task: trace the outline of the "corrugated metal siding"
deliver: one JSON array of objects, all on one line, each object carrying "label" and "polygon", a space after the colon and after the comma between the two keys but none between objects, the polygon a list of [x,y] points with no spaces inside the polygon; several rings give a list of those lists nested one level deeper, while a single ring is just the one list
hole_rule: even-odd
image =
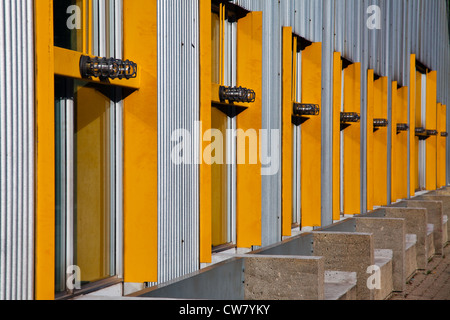
[{"label": "corrugated metal siding", "polygon": [[[195,122],[199,120],[199,58],[198,1],[170,0],[158,0],[157,6],[158,28],[158,282],[164,282],[197,270],[199,265],[199,166],[194,164],[198,161],[199,151],[198,138],[201,134],[195,132]],[[179,129],[186,129],[193,138],[190,146],[192,151],[189,157],[190,164],[175,165],[171,159],[172,148],[176,143],[171,141],[172,132]],[[183,141],[184,147],[188,147],[190,141]]]},{"label": "corrugated metal siding", "polygon": [[34,247],[34,97],[34,87],[33,24],[33,1],[29,0],[19,1],[0,0],[0,180],[1,184],[0,191],[0,300],[33,299]]}]

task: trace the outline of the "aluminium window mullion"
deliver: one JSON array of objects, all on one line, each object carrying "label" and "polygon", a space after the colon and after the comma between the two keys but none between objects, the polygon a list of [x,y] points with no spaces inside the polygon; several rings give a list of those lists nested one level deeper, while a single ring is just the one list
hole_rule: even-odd
[{"label": "aluminium window mullion", "polygon": [[[344,215],[344,132],[342,129],[340,132],[340,207],[341,215]],[[341,73],[341,106],[340,111],[344,113],[345,96],[344,98],[345,88],[345,68]]]},{"label": "aluminium window mullion", "polygon": [[[296,126],[294,130],[296,130],[296,145],[297,161],[296,165],[297,169],[295,182],[297,186],[296,187],[297,193],[295,201],[296,201],[297,212],[296,213],[297,217],[297,221],[301,229],[301,217],[302,213],[301,200],[301,189],[302,191],[301,180],[302,172],[301,159],[302,133],[301,126]],[[303,102],[302,99],[302,55],[301,51],[297,53],[294,47],[294,54],[296,54],[297,63],[296,64],[297,68],[296,73],[296,94],[295,94],[297,102]]]},{"label": "aluminium window mullion", "polygon": [[[426,140],[419,140],[419,188],[422,190],[426,190]],[[427,101],[427,73],[421,75],[421,123],[423,128],[427,129],[426,126]]]},{"label": "aluminium window mullion", "polygon": [[[236,227],[236,222],[237,184],[237,169],[236,165],[237,151],[237,140],[236,134],[232,134],[231,144],[232,158],[233,160],[231,166],[231,217],[231,242],[236,244],[237,240]],[[237,24],[236,22],[230,23],[231,51],[231,86],[237,86]],[[237,127],[236,118],[235,116],[229,120],[231,120],[231,128],[233,133],[236,132]]]},{"label": "aluminium window mullion", "polygon": [[74,167],[75,162],[74,147],[75,142],[74,127],[74,111],[73,88],[72,81],[67,80],[66,87],[67,92],[65,104],[65,117],[66,131],[65,136],[66,140],[65,149],[66,157],[65,166],[66,170],[65,175],[66,180],[65,183],[65,193],[66,195],[65,200],[66,232],[65,236],[66,260],[66,271],[67,268],[76,264],[75,254],[74,233],[75,227],[74,197],[75,188]]},{"label": "aluminium window mullion", "polygon": [[[114,132],[116,133],[115,146],[115,156],[116,160],[115,173],[115,184],[113,187],[115,190],[115,253],[115,273],[119,278],[123,278],[123,108],[122,91],[120,88],[116,88],[116,103],[114,111],[115,113],[115,119]],[[122,18],[123,0],[115,0],[114,10],[115,18],[114,30],[115,38],[114,44],[115,46],[114,54],[116,58],[120,59],[124,58],[122,53],[123,35],[122,28],[123,20]]]}]

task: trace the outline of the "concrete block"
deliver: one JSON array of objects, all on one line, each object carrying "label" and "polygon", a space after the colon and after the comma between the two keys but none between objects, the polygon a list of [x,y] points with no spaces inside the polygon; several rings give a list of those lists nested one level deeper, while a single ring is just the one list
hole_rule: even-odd
[{"label": "concrete block", "polygon": [[404,291],[405,287],[406,274],[405,269],[406,224],[404,218],[375,218],[361,217],[359,218],[355,218],[356,224],[356,231],[362,233],[372,233],[373,235],[375,249],[387,249],[391,250],[393,254],[392,262],[394,291]]},{"label": "concrete block", "polygon": [[372,234],[351,232],[352,233],[336,232],[328,232],[316,231],[312,233],[313,235],[313,256],[324,256],[325,270],[333,270],[351,272],[356,272],[357,278],[357,283],[356,288],[358,300],[373,300],[374,296],[374,292],[367,287],[367,280],[369,276],[367,272],[369,266],[374,266],[374,243]]},{"label": "concrete block", "polygon": [[355,272],[329,271],[325,271],[325,293],[324,291],[325,300],[356,300],[356,286],[357,278]]},{"label": "concrete block", "polygon": [[[437,191],[432,191],[422,196],[436,196],[440,197],[435,199],[443,201],[443,214],[444,218],[443,223],[443,228],[444,246],[449,241],[450,237],[450,225],[448,222],[448,217],[450,214],[450,188],[448,187],[444,187],[444,188],[436,190]],[[447,215],[447,219],[445,218]]]},{"label": "concrete block", "polygon": [[[427,223],[434,225],[434,234],[433,232],[435,254],[443,255],[443,230],[442,226],[443,218],[443,201],[441,200],[437,201],[429,199],[435,199],[439,198],[435,196],[430,196],[422,196],[416,197],[410,200],[403,201],[407,204],[407,207],[423,208],[427,208]],[[424,199],[422,200],[416,200],[418,199]],[[443,197],[439,197],[441,199]]]},{"label": "concrete block", "polygon": [[393,281],[393,251],[388,249],[375,249],[374,256],[375,265],[379,267],[380,277],[380,289],[374,289],[374,300],[384,300],[390,297],[394,290]]},{"label": "concrete block", "polygon": [[430,246],[429,241],[430,243],[429,237],[427,237],[427,217],[428,213],[426,208],[416,208],[394,207],[384,207],[386,208],[376,209],[379,211],[383,211],[385,216],[391,218],[404,218],[406,225],[406,234],[415,234],[417,238],[416,249],[416,253],[417,265],[419,269],[426,269],[428,261],[428,253]]},{"label": "concrete block", "polygon": [[287,256],[269,255],[260,255],[246,254],[244,264],[244,300],[324,300],[324,258],[320,257]]},{"label": "concrete block", "polygon": [[405,278],[405,282],[408,282],[410,278],[412,278],[415,274],[418,268],[417,259],[416,245],[417,243],[417,236],[414,234],[407,234],[406,237],[405,263],[405,272],[406,276]]}]

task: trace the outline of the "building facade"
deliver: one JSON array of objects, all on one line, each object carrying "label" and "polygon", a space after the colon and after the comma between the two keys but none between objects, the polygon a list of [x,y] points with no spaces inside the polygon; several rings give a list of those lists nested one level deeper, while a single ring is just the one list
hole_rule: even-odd
[{"label": "building facade", "polygon": [[244,252],[276,243],[298,232],[330,225],[346,216],[359,214],[414,196],[418,190],[435,190],[449,184],[449,151],[450,59],[449,2],[444,0],[362,0],[233,0],[0,0],[0,299],[51,299],[66,298],[113,284],[123,284],[125,293],[191,273],[213,262],[214,253],[226,250]]}]

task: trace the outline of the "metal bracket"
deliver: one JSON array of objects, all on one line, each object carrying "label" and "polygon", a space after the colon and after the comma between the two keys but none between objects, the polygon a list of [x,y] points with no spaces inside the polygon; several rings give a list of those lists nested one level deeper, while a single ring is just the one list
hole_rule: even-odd
[{"label": "metal bracket", "polygon": [[448,137],[448,132],[441,132],[441,137]]}]

